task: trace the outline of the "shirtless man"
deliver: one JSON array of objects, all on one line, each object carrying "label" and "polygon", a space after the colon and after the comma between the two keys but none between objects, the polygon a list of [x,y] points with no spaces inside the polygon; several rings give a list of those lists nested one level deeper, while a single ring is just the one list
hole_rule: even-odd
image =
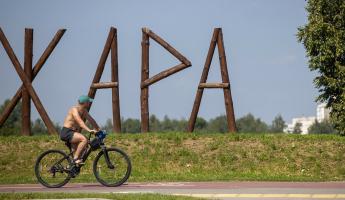
[{"label": "shirtless man", "polygon": [[[80,155],[83,150],[87,145],[87,141],[86,137],[77,131],[81,128],[93,134],[100,130],[99,126],[93,118],[89,114],[87,108],[92,104],[90,103],[94,100],[87,96],[83,95],[78,98],[78,104],[69,109],[68,113],[64,121],[62,131],[61,129],[60,136],[61,140],[71,143],[72,147],[75,151],[74,156],[74,162],[77,164],[82,164],[82,160],[80,159]],[[89,121],[93,128],[94,129],[90,129],[83,120],[84,119]]]}]

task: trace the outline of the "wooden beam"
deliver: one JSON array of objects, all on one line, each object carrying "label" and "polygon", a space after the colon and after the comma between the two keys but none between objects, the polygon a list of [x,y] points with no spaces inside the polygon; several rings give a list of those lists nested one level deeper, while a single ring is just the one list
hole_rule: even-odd
[{"label": "wooden beam", "polygon": [[[96,72],[93,79],[92,83],[90,87],[88,95],[90,98],[94,98],[96,94],[96,88],[91,87],[93,83],[99,83],[100,80],[102,75],[107,58],[111,48],[111,44],[115,35],[116,31],[117,30],[113,27],[111,27],[109,33],[104,47],[98,64]],[[90,107],[87,109],[90,110],[91,106],[90,104]]]},{"label": "wooden beam", "polygon": [[[121,132],[121,125],[120,112],[119,99],[118,76],[118,61],[117,38],[117,31],[115,27],[111,27],[104,47],[97,67],[94,77],[89,90],[88,97],[94,98],[96,94],[97,89],[112,88],[112,100],[113,122],[113,130],[118,133]],[[103,73],[106,61],[108,57],[110,51],[111,53],[111,82],[99,82]],[[90,110],[91,106],[87,108]]]},{"label": "wooden beam", "polygon": [[[24,56],[24,71],[31,83],[32,80],[32,67],[33,47],[33,29],[25,29],[25,33]],[[31,99],[27,89],[23,88],[22,93],[22,124],[21,131],[22,135],[31,135]]]},{"label": "wooden beam", "polygon": [[[149,79],[149,35],[145,32],[147,32],[146,29],[143,29],[141,46],[142,46],[141,70],[141,81],[142,83],[148,79]],[[141,90],[140,100],[141,104],[141,132],[146,133],[144,132],[149,132],[149,105],[148,101],[149,95],[149,88],[144,86]]]},{"label": "wooden beam", "polygon": [[110,88],[114,88],[118,87],[118,82],[100,82],[98,83],[92,83],[91,88],[96,89],[103,89]]},{"label": "wooden beam", "polygon": [[149,35],[149,37],[156,41],[158,43],[168,51],[172,54],[179,60],[183,63],[188,66],[191,66],[191,62],[174,48],[164,40],[160,37],[154,33],[154,32],[147,28],[143,28],[142,31],[147,34]]},{"label": "wooden beam", "polygon": [[[33,81],[49,57],[56,46],[59,42],[66,30],[65,29],[61,29],[59,30],[58,30],[54,37],[49,44],[35,65],[33,69],[32,75],[32,79]],[[4,124],[6,120],[9,116],[21,98],[22,96],[22,91],[25,87],[22,85],[17,91],[9,103],[5,108],[3,112],[0,117],[0,127]]]},{"label": "wooden beam", "polygon": [[148,79],[147,79],[141,83],[141,88],[147,87],[152,84],[161,80],[167,77],[184,69],[190,66],[188,66],[183,63],[180,64],[173,67],[163,71]]},{"label": "wooden beam", "polygon": [[[217,29],[214,29],[213,35],[211,40],[208,52],[206,59],[201,77],[199,83],[199,85],[206,82],[211,64],[215,48],[217,43],[217,39],[219,31],[219,29],[215,28]],[[193,132],[198,113],[200,106],[201,101],[204,89],[202,88],[198,88],[193,106],[193,107],[189,120],[187,130],[189,132]]]},{"label": "wooden beam", "polygon": [[47,127],[49,133],[52,134],[57,133],[52,122],[51,121],[40,100],[36,92],[32,86],[30,79],[27,77],[18,60],[13,50],[8,41],[1,28],[0,29],[0,40],[5,49],[6,52],[11,60],[12,63],[16,71],[20,78],[23,82],[24,85],[31,97],[35,105],[37,110],[41,116],[42,119]]},{"label": "wooden beam", "polygon": [[198,87],[199,88],[211,88],[209,89],[216,88],[221,88],[221,89],[225,88],[229,88],[230,84],[228,83],[200,83]]},{"label": "wooden beam", "polygon": [[[112,101],[113,121],[113,130],[116,134],[121,132],[121,127],[120,108],[119,89],[119,88],[117,83],[117,87],[113,87],[112,90]],[[117,36],[117,32],[115,32],[115,35],[112,42],[111,47],[111,81],[114,82],[118,83],[119,79],[118,74],[118,49]]]},{"label": "wooden beam", "polygon": [[[231,132],[236,132],[237,130],[236,126],[235,119],[233,104],[232,98],[231,91],[230,87],[226,88],[223,88],[225,103],[226,112],[228,125],[228,130]],[[222,81],[224,83],[228,83],[230,82],[228,73],[226,57],[224,46],[222,30],[220,29],[217,41],[218,50],[219,54],[219,58],[221,71]]]},{"label": "wooden beam", "polygon": [[[149,29],[147,28],[142,28],[142,54],[141,89],[141,94],[140,98],[141,104],[141,132],[149,132],[149,105],[148,101],[149,95],[149,87],[150,85],[159,81],[190,66],[191,66],[191,62],[164,40]],[[169,69],[163,71],[157,74],[151,78],[149,76],[149,38],[151,38],[159,44],[168,51],[182,63],[175,66]]]}]

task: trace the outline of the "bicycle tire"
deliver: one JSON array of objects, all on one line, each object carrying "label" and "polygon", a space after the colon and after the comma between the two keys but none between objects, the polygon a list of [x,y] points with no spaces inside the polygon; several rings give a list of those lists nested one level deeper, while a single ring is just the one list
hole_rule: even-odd
[{"label": "bicycle tire", "polygon": [[37,179],[39,183],[46,187],[51,188],[58,188],[63,186],[68,183],[71,178],[71,177],[68,173],[68,176],[60,183],[53,185],[50,184],[43,180],[40,174],[39,169],[40,163],[45,156],[52,153],[56,153],[60,154],[65,157],[66,157],[69,164],[72,165],[72,162],[68,155],[64,152],[60,150],[50,150],[43,152],[37,159],[35,165],[35,174]]},{"label": "bicycle tire", "polygon": [[[132,167],[131,162],[129,157],[125,152],[120,149],[116,148],[107,148],[107,151],[110,152],[116,152],[120,154],[125,160],[127,164],[127,168],[126,173],[122,179],[114,183],[109,183],[100,177],[100,176],[97,170],[97,166],[98,162],[100,159],[104,154],[103,150],[99,152],[95,159],[93,163],[93,172],[98,182],[99,182],[103,185],[109,187],[116,187],[121,185],[127,181],[130,176]],[[113,160],[112,162],[114,162]]]}]

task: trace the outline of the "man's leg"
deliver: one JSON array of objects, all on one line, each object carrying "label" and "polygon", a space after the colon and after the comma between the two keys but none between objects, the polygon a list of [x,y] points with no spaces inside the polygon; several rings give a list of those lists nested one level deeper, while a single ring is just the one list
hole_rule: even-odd
[{"label": "man's leg", "polygon": [[74,156],[74,160],[79,159],[79,157],[82,151],[85,147],[87,144],[87,140],[85,136],[80,133],[76,132],[74,132],[73,138],[71,140],[71,144],[73,144],[77,145],[76,152],[75,150]]},{"label": "man's leg", "polygon": [[71,143],[71,147],[73,152],[73,155],[77,149],[79,143]]}]

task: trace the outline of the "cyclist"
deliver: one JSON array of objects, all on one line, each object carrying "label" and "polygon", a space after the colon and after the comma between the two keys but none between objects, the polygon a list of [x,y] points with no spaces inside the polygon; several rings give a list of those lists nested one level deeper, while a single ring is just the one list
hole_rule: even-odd
[{"label": "cyclist", "polygon": [[[78,98],[78,104],[70,108],[66,117],[63,124],[63,127],[60,133],[60,139],[66,142],[71,144],[73,150],[75,150],[74,155],[74,162],[77,164],[83,164],[81,158],[80,160],[80,155],[83,150],[87,144],[87,138],[81,134],[79,130],[83,129],[93,134],[100,130],[99,126],[93,118],[89,114],[87,108],[90,106],[93,99],[85,95],[83,95]],[[93,129],[91,129],[86,125],[84,120],[86,120],[92,125]]]}]

